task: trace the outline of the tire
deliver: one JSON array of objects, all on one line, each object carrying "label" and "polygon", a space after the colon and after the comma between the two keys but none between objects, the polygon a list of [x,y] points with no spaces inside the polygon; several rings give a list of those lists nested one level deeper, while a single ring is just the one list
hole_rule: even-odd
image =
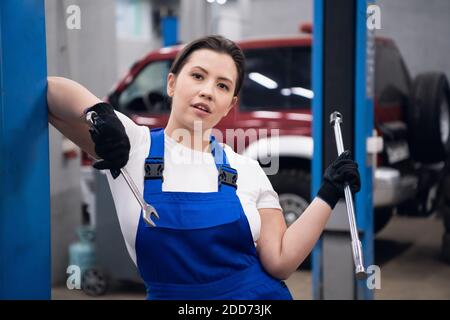
[{"label": "tire", "polygon": [[441,208],[441,214],[442,214],[445,231],[445,232],[450,233],[450,204],[447,204]]},{"label": "tire", "polygon": [[384,207],[386,208],[374,208],[374,234],[376,234],[382,230],[388,223],[393,215],[393,208],[389,207]]},{"label": "tire", "polygon": [[442,182],[441,197],[439,205],[439,212],[442,217],[445,230],[445,232],[450,233],[450,175],[447,174]]},{"label": "tire", "polygon": [[281,170],[277,175],[269,176],[269,178],[275,190],[278,194],[280,199],[280,205],[282,206],[285,220],[288,227],[300,216],[310,203],[310,188],[311,178],[310,174],[304,171],[295,169],[291,169],[289,170]]},{"label": "tire", "polygon": [[[297,219],[299,218],[310,202],[310,188],[311,178],[310,174],[304,171],[296,169],[291,169],[287,170],[281,170],[277,175],[269,176],[272,184],[280,199],[280,205],[282,206],[285,220],[288,227]],[[393,208],[389,207],[380,208],[374,209],[374,233],[377,233],[383,229],[388,223],[393,215]]]},{"label": "tire", "polygon": [[448,81],[445,75],[441,73],[425,73],[417,76],[413,83],[411,97],[407,112],[408,125],[409,131],[409,144],[412,156],[414,160],[424,163],[433,163],[445,161],[450,151],[450,93]]},{"label": "tire", "polygon": [[91,268],[84,271],[82,277],[81,284],[83,292],[90,296],[100,296],[106,293],[108,286],[108,281],[106,276],[102,270],[95,268]]},{"label": "tire", "polygon": [[[276,175],[268,176],[275,191],[278,193],[285,220],[288,227],[296,220],[297,220],[309,205],[311,200],[310,197],[310,189],[311,177],[310,173],[297,169],[286,169],[278,171],[280,172]],[[310,254],[302,263],[300,268],[304,269],[311,269],[311,263]]]},{"label": "tire", "polygon": [[443,236],[442,242],[441,253],[442,258],[445,262],[450,264],[450,233],[445,233]]}]

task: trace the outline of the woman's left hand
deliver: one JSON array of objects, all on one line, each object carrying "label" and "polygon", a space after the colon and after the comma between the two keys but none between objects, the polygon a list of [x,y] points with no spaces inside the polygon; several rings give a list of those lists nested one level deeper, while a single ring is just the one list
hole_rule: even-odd
[{"label": "woman's left hand", "polygon": [[334,208],[339,199],[344,197],[344,187],[348,184],[353,194],[359,191],[361,186],[360,177],[357,163],[351,159],[351,152],[346,149],[325,171],[322,184],[317,195],[323,200],[329,204],[331,208]]}]

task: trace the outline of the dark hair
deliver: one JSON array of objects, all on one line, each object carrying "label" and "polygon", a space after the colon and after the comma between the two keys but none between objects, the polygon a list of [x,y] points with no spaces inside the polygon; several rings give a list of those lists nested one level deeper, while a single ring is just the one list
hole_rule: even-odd
[{"label": "dark hair", "polygon": [[186,45],[177,55],[169,71],[171,73],[177,75],[186,63],[188,58],[194,51],[202,49],[208,49],[220,53],[228,54],[234,60],[238,73],[237,81],[235,87],[234,96],[238,95],[242,86],[242,84],[245,72],[245,57],[240,47],[232,41],[219,35],[210,35],[195,40]]}]

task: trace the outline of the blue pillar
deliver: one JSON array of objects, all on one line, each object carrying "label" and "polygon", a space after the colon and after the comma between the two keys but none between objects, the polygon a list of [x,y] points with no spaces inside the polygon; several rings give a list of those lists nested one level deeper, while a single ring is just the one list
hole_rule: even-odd
[{"label": "blue pillar", "polygon": [[49,162],[48,127],[46,97],[46,53],[44,0],[1,0],[0,5],[0,132],[0,299],[49,299],[51,295],[50,262],[51,249],[50,244],[50,217]]},{"label": "blue pillar", "polygon": [[[367,163],[366,140],[372,133],[374,121],[373,110],[373,42],[373,34],[366,29],[366,9],[371,0],[348,0],[344,1],[322,0],[314,0],[314,11],[312,71],[312,79],[314,95],[313,106],[313,127],[314,155],[312,163],[312,197],[316,196],[321,183],[323,170],[331,160],[337,157],[336,149],[329,122],[329,114],[335,110],[344,114],[343,136],[345,148],[352,151],[360,169],[362,188],[355,198],[355,214],[364,256],[364,264],[366,268],[374,263],[373,237],[372,166]],[[338,203],[322,236],[313,250],[312,265],[313,298],[318,299],[330,298],[355,299],[373,299],[373,292],[368,289],[365,280],[356,281],[353,271],[354,267],[351,258],[351,246],[348,225],[343,220],[347,218],[342,209],[346,210],[344,205]]]},{"label": "blue pillar", "polygon": [[[356,194],[355,209],[358,213],[356,217],[358,229],[363,230],[360,240],[362,244],[362,248],[364,256],[364,264],[366,268],[375,263],[374,258],[374,228],[373,224],[374,220],[373,203],[373,169],[372,164],[367,165],[366,139],[371,136],[374,128],[374,104],[373,100],[374,90],[375,47],[373,30],[368,30],[366,23],[367,19],[367,6],[375,2],[372,0],[358,0],[356,4],[356,39],[355,54],[356,58],[355,65],[355,121],[354,125],[355,131],[355,139],[354,143],[355,147],[355,160],[358,164],[361,177],[361,191]],[[369,290],[365,281],[358,281],[356,289],[356,297],[360,299],[374,299],[373,290]]]},{"label": "blue pillar", "polygon": [[[314,96],[312,106],[313,121],[312,126],[313,142],[314,140],[313,149],[312,174],[311,189],[311,200],[316,196],[321,184],[323,168],[322,161],[323,156],[322,152],[323,128],[323,124],[321,120],[323,117],[323,51],[324,41],[323,37],[324,19],[324,0],[315,0],[313,12],[313,32],[312,63],[312,85]],[[317,300],[321,298],[322,260],[322,238],[320,238],[314,248],[312,254],[312,270],[313,298]]]},{"label": "blue pillar", "polygon": [[177,44],[178,40],[178,21],[176,16],[164,16],[161,21],[162,25],[163,41],[163,46],[171,46]]}]

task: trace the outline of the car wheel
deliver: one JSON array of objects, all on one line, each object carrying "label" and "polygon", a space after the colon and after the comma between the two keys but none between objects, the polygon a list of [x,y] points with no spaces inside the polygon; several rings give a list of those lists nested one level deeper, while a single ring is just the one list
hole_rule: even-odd
[{"label": "car wheel", "polygon": [[[298,219],[310,203],[310,188],[311,178],[310,174],[304,171],[292,169],[290,170],[281,170],[277,175],[269,176],[269,178],[275,190],[279,196],[280,204],[283,209],[284,218],[288,227],[296,220]],[[393,208],[388,207],[374,209],[374,233],[377,233],[383,229],[388,223],[393,215]]]},{"label": "car wheel", "polygon": [[384,207],[386,208],[374,208],[374,232],[375,234],[382,230],[388,223],[393,215],[393,208],[389,207]]},{"label": "car wheel", "polygon": [[412,93],[407,113],[409,134],[409,141],[412,157],[417,161],[425,163],[433,163],[443,161],[446,159],[450,151],[450,93],[448,81],[445,75],[441,73],[425,73],[417,76],[414,81],[412,89]]},{"label": "car wheel", "polygon": [[445,229],[445,232],[450,233],[450,204],[446,204],[442,206],[440,211],[441,211],[442,216]]},{"label": "car wheel", "polygon": [[81,284],[83,292],[90,296],[99,296],[105,294],[107,290],[108,281],[106,276],[102,270],[95,268],[90,268],[83,272]]},{"label": "car wheel", "polygon": [[438,204],[438,212],[439,214],[442,218],[445,230],[444,232],[450,233],[450,175],[447,173],[443,179],[441,188],[440,193],[440,198]]},{"label": "car wheel", "polygon": [[442,242],[441,253],[442,257],[445,262],[450,264],[450,233],[445,233],[443,236]]},{"label": "car wheel", "polygon": [[[311,178],[310,174],[304,171],[296,169],[286,169],[284,170],[280,170],[278,174],[269,176],[269,178],[275,191],[278,193],[281,207],[282,207],[285,221],[288,227],[299,218],[304,211],[310,204],[310,188]],[[309,269],[311,265],[309,255],[301,265],[302,268]]]},{"label": "car wheel", "polygon": [[310,200],[310,186],[311,178],[309,173],[300,170],[293,169],[289,170],[281,170],[277,175],[269,176],[272,184],[279,196],[280,204],[283,209],[284,218],[288,227],[301,216],[305,209],[309,206]]}]

